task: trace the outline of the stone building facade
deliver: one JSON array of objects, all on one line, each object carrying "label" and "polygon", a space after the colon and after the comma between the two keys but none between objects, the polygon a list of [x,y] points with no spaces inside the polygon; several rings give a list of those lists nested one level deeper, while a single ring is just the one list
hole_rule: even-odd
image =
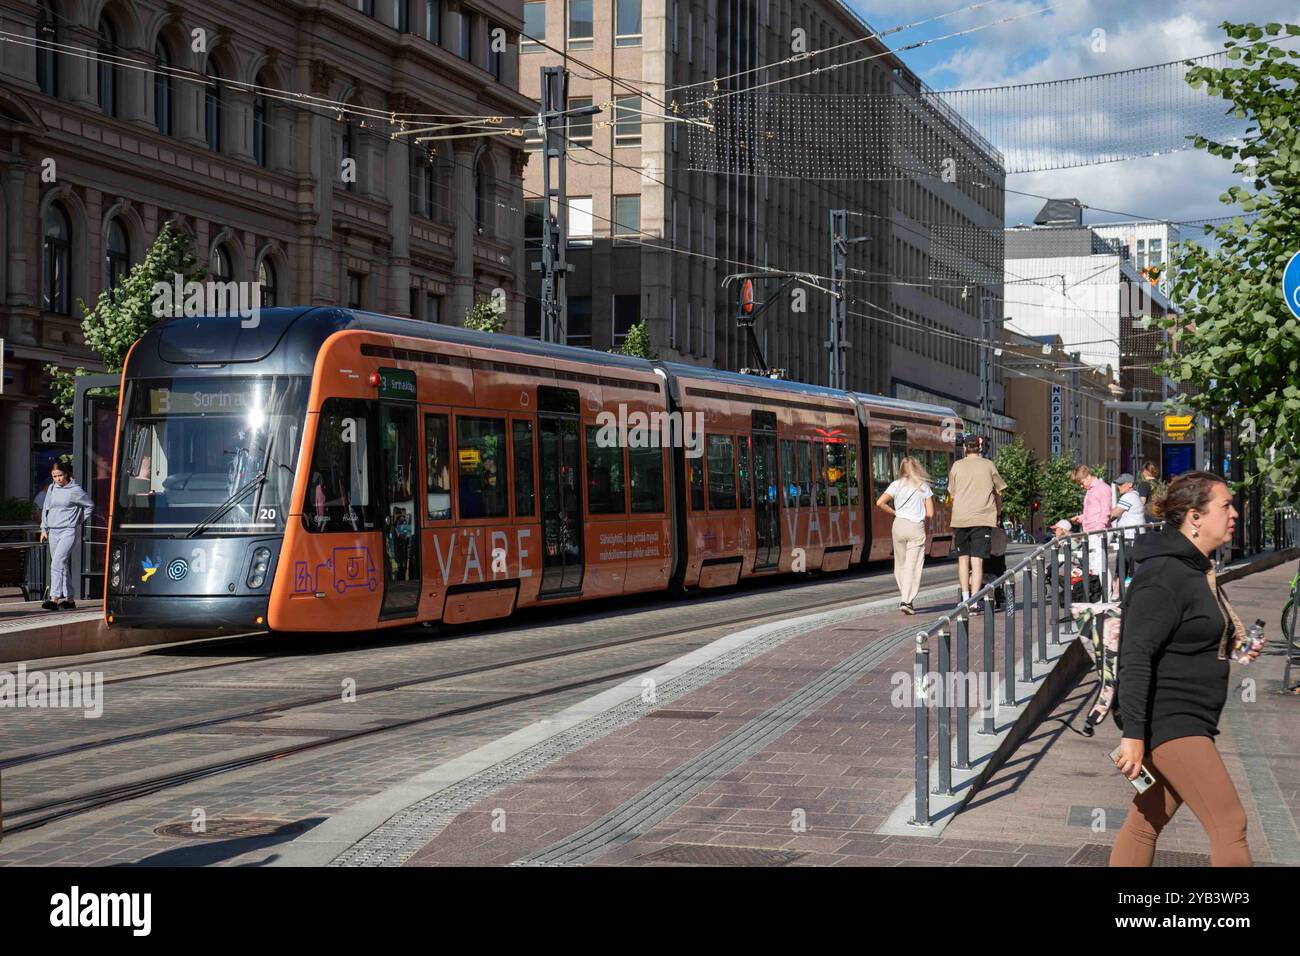
[{"label": "stone building facade", "polygon": [[522,20],[519,0],[286,0],[277,4],[215,0],[0,0],[0,202],[0,334],[6,350],[0,424],[6,454],[0,496],[30,497],[53,456],[70,448],[64,433],[51,442],[38,423],[52,411],[44,364],[96,367],[81,343],[78,300],[91,303],[144,255],[165,220],[193,236],[196,252],[214,277],[260,284],[263,305],[330,304],[353,306],[434,321],[458,321],[475,299],[503,290],[513,331],[523,323],[522,144],[518,138],[479,136],[416,144],[392,114],[425,114],[429,124],[476,116],[527,116],[536,108],[517,92],[518,35]]}]

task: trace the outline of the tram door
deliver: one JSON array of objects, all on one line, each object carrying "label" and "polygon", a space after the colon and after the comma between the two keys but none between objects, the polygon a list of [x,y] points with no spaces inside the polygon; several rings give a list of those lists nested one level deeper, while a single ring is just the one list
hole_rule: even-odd
[{"label": "tram door", "polygon": [[548,386],[538,386],[539,479],[540,483],[542,546],[542,577],[539,596],[544,597],[580,593],[583,577],[583,533],[581,491],[581,429],[578,391]]},{"label": "tram door", "polygon": [[[778,510],[778,502],[780,491],[780,480],[777,465],[777,440],[775,431],[756,429],[752,432],[754,497],[754,512],[756,543],[754,570],[761,570],[778,566],[780,556],[780,524]],[[755,416],[766,413],[754,412]]]},{"label": "tram door", "polygon": [[[381,462],[380,503],[382,517],[385,589],[380,617],[406,617],[416,614],[421,592],[419,510],[416,505],[419,488],[419,460],[416,406],[412,404],[392,404],[380,401]],[[385,370],[385,374],[391,376],[393,370]]]}]

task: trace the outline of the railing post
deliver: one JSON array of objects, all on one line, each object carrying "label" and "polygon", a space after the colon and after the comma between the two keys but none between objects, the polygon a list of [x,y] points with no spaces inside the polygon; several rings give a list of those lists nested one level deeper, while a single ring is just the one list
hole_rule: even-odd
[{"label": "railing post", "polygon": [[1014,704],[1015,664],[1015,648],[1016,588],[1014,572],[1008,576],[1005,585],[1005,604],[1004,659],[1002,682],[1002,700],[1004,705],[1010,706]]},{"label": "railing post", "polygon": [[1061,578],[1063,574],[1065,579],[1064,588],[1067,597],[1071,596],[1071,577],[1070,546],[1068,540],[1065,547],[1065,566],[1063,570],[1060,566],[1055,553],[1049,553],[1052,575],[1052,584],[1050,596],[1051,606],[1051,627],[1052,641],[1054,645],[1060,643],[1059,630],[1061,612],[1062,586]]},{"label": "railing post", "polygon": [[[1084,532],[1081,555],[1081,564],[1083,579],[1084,601],[1088,603],[1091,599],[1091,589],[1090,584],[1091,572],[1090,568],[1091,560],[1091,551],[1092,533]],[[1074,600],[1071,595],[1070,601]]]},{"label": "railing post", "polygon": [[[956,712],[957,753],[955,766],[959,769],[969,769],[969,711],[964,700],[952,702]],[[957,682],[963,680],[963,676],[968,670],[968,625],[967,610],[964,606],[960,611],[955,623],[956,643],[955,679],[948,686],[955,686]]]},{"label": "railing post", "polygon": [[915,791],[913,825],[921,827],[930,827],[929,804],[929,785],[928,718],[929,702],[925,693],[925,677],[928,671],[929,650],[924,632],[917,635],[914,671],[915,749]]},{"label": "railing post", "polygon": [[1038,651],[1037,662],[1044,663],[1047,659],[1047,609],[1049,605],[1049,596],[1046,589],[1054,587],[1054,580],[1048,580],[1047,564],[1049,560],[1054,561],[1056,557],[1054,548],[1046,551],[1046,557],[1040,556],[1038,560],[1040,585],[1038,599]]},{"label": "railing post", "polygon": [[981,697],[982,727],[979,733],[987,736],[996,734],[993,712],[994,689],[992,673],[996,665],[994,592],[990,590],[984,597],[984,622],[983,665],[981,679],[978,683],[978,692]]},{"label": "railing post", "polygon": [[938,781],[937,792],[946,795],[952,795],[952,719],[951,704],[945,689],[950,686],[949,674],[951,666],[951,651],[952,631],[941,626],[937,633],[938,641],[938,661],[937,674],[939,682],[938,721]]},{"label": "railing post", "polygon": [[1127,537],[1125,533],[1121,532],[1118,539],[1117,550],[1117,566],[1116,570],[1119,599],[1122,603],[1125,593],[1128,561],[1127,550]]},{"label": "railing post", "polygon": [[[1032,566],[1027,565],[1023,573],[1023,618],[1022,627],[1023,633],[1022,656],[1022,679],[1027,683],[1033,680],[1032,662],[1033,658],[1032,644],[1033,634],[1033,613],[1034,609],[1033,584],[1034,575]],[[1037,603],[1041,609],[1041,598]]]}]

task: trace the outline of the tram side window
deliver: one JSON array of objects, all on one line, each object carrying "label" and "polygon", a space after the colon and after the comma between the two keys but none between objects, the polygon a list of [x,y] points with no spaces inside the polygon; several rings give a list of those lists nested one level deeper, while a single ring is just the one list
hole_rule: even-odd
[{"label": "tram side window", "polygon": [[892,479],[891,474],[889,449],[884,446],[872,446],[872,476],[875,490],[874,499],[878,500],[888,487]]},{"label": "tram side window", "polygon": [[372,448],[372,411],[367,402],[351,399],[327,399],[318,418],[307,496],[303,512],[304,524],[308,531],[319,533],[368,530],[376,526],[377,516],[371,493],[372,459],[376,449]]},{"label": "tram side window", "polygon": [[848,478],[848,504],[856,507],[859,497],[858,447],[854,444],[848,444],[846,451],[846,462]]},{"label": "tram side window", "polygon": [[814,464],[814,482],[816,502],[819,507],[826,505],[826,470],[825,457],[826,445],[819,441],[814,444],[815,455]]},{"label": "tram side window", "polygon": [[505,422],[501,419],[457,416],[457,472],[459,516],[463,519],[508,517],[508,471]]},{"label": "tram side window", "polygon": [[512,425],[512,433],[514,464],[515,512],[517,517],[530,517],[534,515],[535,502],[534,481],[534,457],[533,422],[525,420],[513,420]]},{"label": "tram side window", "polygon": [[847,457],[846,450],[852,450],[844,442],[833,442],[825,445],[826,459],[826,477],[829,488],[829,500],[832,507],[845,506],[848,502],[848,487],[849,477],[847,469]]},{"label": "tram side window", "polygon": [[948,493],[948,481],[951,462],[951,453],[945,452],[935,452],[933,460],[933,465],[931,472],[933,490],[937,496],[942,497]]},{"label": "tram side window", "polygon": [[744,509],[752,508],[753,504],[750,441],[748,436],[740,436],[738,440],[738,460],[740,507]]},{"label": "tram side window", "polygon": [[713,510],[733,510],[737,507],[735,456],[734,440],[731,436],[719,435],[709,435],[707,440],[708,454],[708,486],[709,508]]},{"label": "tram side window", "polygon": [[800,439],[799,444],[799,475],[798,479],[800,497],[799,502],[801,506],[808,507],[811,502],[812,462],[811,443],[807,440]]},{"label": "tram side window", "polygon": [[698,457],[693,458],[688,456],[686,460],[687,480],[690,496],[690,509],[694,511],[703,511],[705,507],[704,480],[704,457],[702,454]]},{"label": "tram side window", "polygon": [[664,510],[664,486],[663,449],[659,447],[629,448],[631,508],[632,513],[645,514],[662,514]]},{"label": "tram side window", "polygon": [[798,487],[795,476],[795,441],[784,438],[781,442],[781,462],[782,496],[785,507],[794,508],[798,500]]},{"label": "tram side window", "polygon": [[425,425],[426,457],[426,512],[429,520],[449,520],[451,516],[451,490],[449,428],[447,415],[425,414]]},{"label": "tram side window", "polygon": [[587,459],[587,491],[588,509],[591,514],[626,514],[623,462],[623,448],[617,444],[612,447],[600,447],[598,439],[602,429],[589,426],[586,431]]}]

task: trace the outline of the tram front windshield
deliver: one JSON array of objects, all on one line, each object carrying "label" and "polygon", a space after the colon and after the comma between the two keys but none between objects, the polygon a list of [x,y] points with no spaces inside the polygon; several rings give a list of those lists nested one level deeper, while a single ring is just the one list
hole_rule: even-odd
[{"label": "tram front windshield", "polygon": [[309,380],[301,377],[215,377],[137,380],[129,383],[118,466],[119,472],[116,529],[126,533],[151,533],[181,538],[199,528],[201,533],[265,533],[283,528],[290,498],[303,424]]}]

